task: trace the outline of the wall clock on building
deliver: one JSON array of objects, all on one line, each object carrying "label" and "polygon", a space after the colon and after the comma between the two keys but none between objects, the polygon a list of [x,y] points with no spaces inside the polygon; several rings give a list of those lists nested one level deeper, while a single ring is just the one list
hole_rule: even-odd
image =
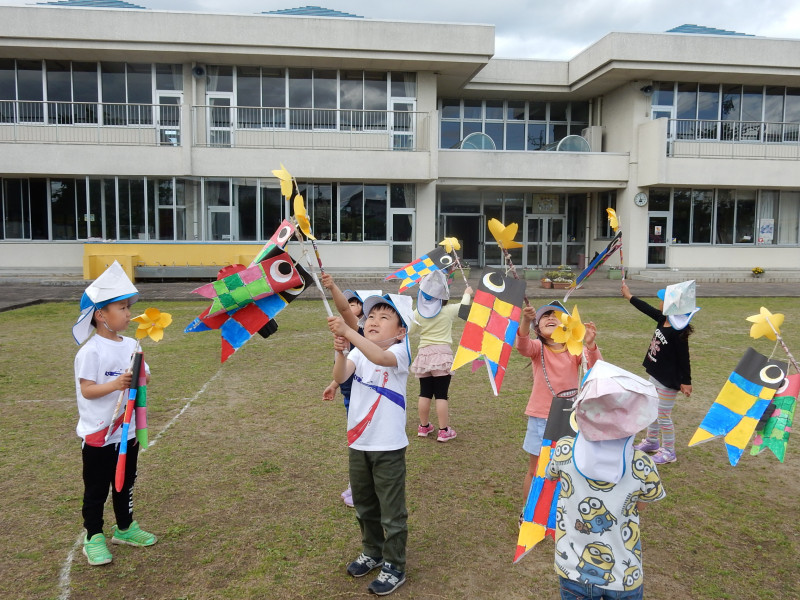
[{"label": "wall clock on building", "polygon": [[646,193],[642,192],[638,192],[634,197],[634,202],[637,206],[642,207],[646,205],[648,201],[648,197]]}]

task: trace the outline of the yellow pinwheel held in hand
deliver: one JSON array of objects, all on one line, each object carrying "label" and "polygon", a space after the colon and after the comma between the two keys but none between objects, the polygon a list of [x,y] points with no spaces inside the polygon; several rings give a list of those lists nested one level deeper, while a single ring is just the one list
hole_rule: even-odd
[{"label": "yellow pinwheel held in hand", "polygon": [[582,322],[576,304],[571,315],[564,313],[560,313],[560,317],[562,322],[562,327],[554,330],[551,336],[552,340],[556,342],[565,344],[569,353],[575,356],[579,356],[583,350],[583,342],[586,332],[586,328]]},{"label": "yellow pinwheel held in hand", "polygon": [[136,339],[142,339],[149,336],[153,341],[158,342],[163,338],[163,330],[172,323],[172,319],[171,314],[163,312],[156,308],[147,308],[145,313],[134,318],[132,320],[140,324],[135,333]]}]

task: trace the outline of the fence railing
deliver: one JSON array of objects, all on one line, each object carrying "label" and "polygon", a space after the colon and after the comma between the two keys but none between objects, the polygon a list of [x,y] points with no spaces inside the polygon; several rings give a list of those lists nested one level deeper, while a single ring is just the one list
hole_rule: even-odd
[{"label": "fence railing", "polygon": [[193,144],[197,146],[255,148],[317,148],[383,150],[427,150],[429,145],[430,113],[401,110],[386,111],[372,110],[293,108],[278,108],[202,105],[192,107]]},{"label": "fence railing", "polygon": [[800,160],[800,122],[774,122],[711,120],[669,119],[667,138],[667,155],[674,157],[691,157],[770,159]]},{"label": "fence railing", "polygon": [[181,107],[177,104],[131,104],[87,102],[22,101],[2,100],[0,104],[0,142],[65,143],[83,144],[160,145],[181,145]]}]

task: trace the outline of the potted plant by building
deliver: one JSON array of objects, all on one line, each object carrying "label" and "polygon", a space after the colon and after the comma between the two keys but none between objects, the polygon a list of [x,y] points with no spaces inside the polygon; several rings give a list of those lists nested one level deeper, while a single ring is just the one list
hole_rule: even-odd
[{"label": "potted plant by building", "polygon": [[541,284],[541,287],[546,289],[550,289],[553,287],[552,280],[548,277],[544,277],[540,280]]},{"label": "potted plant by building", "polygon": [[753,277],[758,278],[762,277],[765,272],[765,271],[762,267],[758,266],[752,268],[751,272]]},{"label": "potted plant by building", "polygon": [[608,274],[608,278],[612,280],[622,280],[622,266],[613,266],[609,268]]},{"label": "potted plant by building", "polygon": [[556,270],[550,271],[545,275],[552,281],[552,285],[554,289],[567,289],[572,285],[575,280],[576,276],[570,267],[561,264]]}]

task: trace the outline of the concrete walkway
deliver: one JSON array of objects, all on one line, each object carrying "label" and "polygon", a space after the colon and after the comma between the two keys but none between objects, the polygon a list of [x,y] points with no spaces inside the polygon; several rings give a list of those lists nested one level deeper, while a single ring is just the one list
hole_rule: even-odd
[{"label": "concrete walkway", "polygon": [[[75,302],[76,306],[88,282],[78,278],[46,278],[0,277],[0,312],[6,311],[42,302]],[[800,282],[776,282],[765,279],[752,278],[748,281],[733,283],[697,283],[697,297],[800,297]],[[206,281],[169,281],[162,282],[142,281],[136,283],[143,300],[149,303],[161,300],[192,301],[205,302],[208,300],[190,292]],[[585,282],[583,287],[570,296],[571,301],[594,297],[614,297],[620,295],[620,281],[606,279],[606,272],[598,272]],[[386,292],[396,292],[400,283],[396,280],[386,282],[381,277],[331,272],[341,289],[380,289]],[[527,295],[533,304],[563,297],[564,290],[542,289],[539,280],[527,281]],[[657,290],[664,287],[664,283],[632,279],[627,282],[633,294],[643,297],[655,297]],[[469,283],[475,290],[484,271],[472,268]],[[457,272],[452,286],[454,294],[462,294],[465,284]],[[309,289],[299,299],[320,299],[317,290]],[[411,293],[416,294],[417,288],[412,288]]]}]

